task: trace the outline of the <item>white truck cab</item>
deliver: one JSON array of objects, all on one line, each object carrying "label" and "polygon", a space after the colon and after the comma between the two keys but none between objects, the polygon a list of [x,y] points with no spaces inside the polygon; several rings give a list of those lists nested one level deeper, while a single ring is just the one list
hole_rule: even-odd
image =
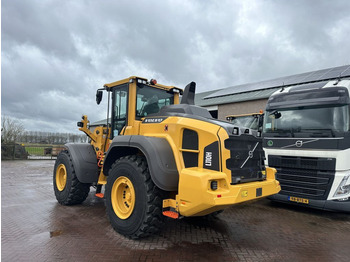
[{"label": "white truck cab", "polygon": [[349,96],[350,90],[350,80],[335,80],[326,82],[320,82],[283,88],[271,95],[267,104],[263,126],[263,145],[266,157],[266,165],[277,169],[277,178],[281,185],[281,191],[269,199],[284,202],[289,202],[301,205],[327,210],[350,212],[350,100]]}]

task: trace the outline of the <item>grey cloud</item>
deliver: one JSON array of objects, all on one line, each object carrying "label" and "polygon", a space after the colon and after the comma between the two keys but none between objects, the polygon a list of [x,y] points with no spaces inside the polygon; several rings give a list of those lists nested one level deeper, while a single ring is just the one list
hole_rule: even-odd
[{"label": "grey cloud", "polygon": [[183,87],[190,81],[197,81],[197,92],[288,75],[350,63],[348,43],[350,39],[349,18],[350,3],[346,1],[163,1],[108,1],[23,1],[14,0],[2,2],[2,112],[24,120],[28,130],[60,128],[71,132],[76,130],[75,123],[84,112],[94,121],[104,118],[106,105],[96,106],[95,101],[95,90],[104,84],[133,75],[138,75],[150,78],[156,77],[160,82]]}]

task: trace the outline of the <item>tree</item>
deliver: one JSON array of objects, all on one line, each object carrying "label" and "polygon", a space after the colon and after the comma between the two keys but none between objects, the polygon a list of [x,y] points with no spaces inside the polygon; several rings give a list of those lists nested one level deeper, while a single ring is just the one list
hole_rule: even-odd
[{"label": "tree", "polygon": [[19,121],[15,119],[11,118],[7,116],[2,116],[1,119],[1,126],[2,124],[1,131],[1,139],[2,143],[13,143],[19,140],[20,136],[21,137],[25,130],[23,124]]}]

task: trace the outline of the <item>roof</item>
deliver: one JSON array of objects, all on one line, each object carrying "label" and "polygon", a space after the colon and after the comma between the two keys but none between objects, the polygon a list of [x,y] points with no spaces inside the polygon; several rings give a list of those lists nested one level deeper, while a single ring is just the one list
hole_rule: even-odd
[{"label": "roof", "polygon": [[114,82],[105,84],[104,87],[108,90],[113,87],[116,86],[136,81],[139,83],[148,84],[158,88],[163,89],[168,91],[174,89],[176,89],[180,91],[180,92],[184,91],[180,88],[178,88],[174,86],[169,86],[160,84],[155,81],[155,84],[149,82],[146,78],[143,78],[135,76],[130,76],[132,77],[127,78]]},{"label": "roof", "polygon": [[350,65],[343,65],[345,66],[334,67],[300,74],[292,75],[264,81],[240,85],[233,86],[222,89],[196,94],[195,104],[201,106],[208,106],[254,100],[270,98],[269,97],[272,93],[283,87],[309,83],[336,79],[350,76]]},{"label": "roof", "polygon": [[[236,94],[227,95],[222,97],[216,97],[208,99],[201,99],[196,97],[195,100],[195,104],[199,106],[204,106],[202,107],[209,106],[223,104],[234,103],[246,101],[256,100],[269,98],[271,94],[281,88],[279,86],[278,88],[274,88],[268,89],[249,92]],[[199,93],[198,95],[200,97],[201,97]]]}]

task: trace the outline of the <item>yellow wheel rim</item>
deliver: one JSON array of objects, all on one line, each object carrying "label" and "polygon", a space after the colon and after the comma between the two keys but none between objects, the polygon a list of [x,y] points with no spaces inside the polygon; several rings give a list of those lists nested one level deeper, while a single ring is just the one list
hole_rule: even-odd
[{"label": "yellow wheel rim", "polygon": [[132,182],[126,177],[122,176],[118,178],[117,178],[114,183],[112,187],[111,194],[111,201],[113,209],[116,215],[121,219],[127,219],[132,214],[135,204],[135,193],[134,188]]},{"label": "yellow wheel rim", "polygon": [[67,179],[67,173],[66,168],[64,164],[61,164],[57,167],[56,172],[56,184],[57,188],[59,191],[63,191],[66,185]]}]

